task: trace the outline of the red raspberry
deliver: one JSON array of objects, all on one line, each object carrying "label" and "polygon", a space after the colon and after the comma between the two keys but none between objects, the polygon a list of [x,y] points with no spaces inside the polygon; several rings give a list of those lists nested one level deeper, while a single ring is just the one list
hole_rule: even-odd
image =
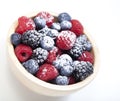
[{"label": "red raspberry", "polygon": [[25,16],[23,16],[19,18],[18,21],[18,25],[15,32],[20,33],[18,34],[23,34],[24,32],[28,30],[32,30],[35,29],[35,24],[33,20],[32,19]]},{"label": "red raspberry", "polygon": [[72,48],[75,42],[76,38],[76,36],[73,32],[69,31],[64,31],[60,32],[57,38],[57,39],[56,43],[59,48],[63,50],[68,50]]},{"label": "red raspberry", "polygon": [[15,49],[15,53],[17,57],[20,62],[23,62],[29,59],[32,54],[32,48],[29,46],[23,44],[19,44]]},{"label": "red raspberry", "polygon": [[69,78],[69,85],[72,84],[76,83],[75,82],[75,78],[71,76]]},{"label": "red raspberry", "polygon": [[36,75],[36,77],[44,81],[49,81],[56,78],[58,75],[58,70],[52,65],[46,63],[42,65],[41,65]]},{"label": "red raspberry", "polygon": [[44,11],[42,12],[40,12],[36,15],[46,20],[46,23],[48,27],[50,27],[54,21],[54,17],[49,13]]},{"label": "red raspberry", "polygon": [[47,58],[47,62],[49,63],[53,63],[54,59],[55,61],[56,59],[61,53],[60,54],[61,51],[56,47],[54,47],[50,52],[49,50],[49,54]]},{"label": "red raspberry", "polygon": [[72,25],[71,30],[73,32],[78,36],[84,33],[83,32],[84,29],[81,23],[77,20],[73,19],[74,20],[71,20]]},{"label": "red raspberry", "polygon": [[87,51],[84,51],[78,59],[78,60],[83,61],[88,61],[93,64],[94,62],[94,58],[93,54]]}]

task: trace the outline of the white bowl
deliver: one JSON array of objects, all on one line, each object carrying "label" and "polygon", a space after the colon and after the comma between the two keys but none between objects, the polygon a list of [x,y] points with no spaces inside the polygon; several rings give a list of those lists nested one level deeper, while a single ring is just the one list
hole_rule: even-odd
[{"label": "white bowl", "polygon": [[[9,62],[11,66],[10,66],[15,75],[20,82],[31,90],[35,93],[36,91],[36,93],[45,95],[50,96],[63,96],[68,95],[74,92],[79,90],[88,84],[95,78],[98,71],[99,63],[99,55],[98,50],[95,43],[89,34],[85,32],[85,33],[92,44],[93,48],[92,47],[92,52],[94,55],[95,60],[94,61],[94,73],[88,77],[84,80],[78,83],[70,85],[63,86],[51,84],[43,81],[39,79],[27,72],[18,60],[14,52],[14,49],[12,43],[11,45],[10,37],[13,32],[14,34],[15,28],[16,28],[18,24],[17,21],[15,21],[10,28],[9,33],[8,31],[7,44],[7,49]],[[36,12],[33,13],[25,15],[29,17],[33,17],[38,13]],[[54,16],[58,16],[56,14],[52,13],[50,13]]]}]

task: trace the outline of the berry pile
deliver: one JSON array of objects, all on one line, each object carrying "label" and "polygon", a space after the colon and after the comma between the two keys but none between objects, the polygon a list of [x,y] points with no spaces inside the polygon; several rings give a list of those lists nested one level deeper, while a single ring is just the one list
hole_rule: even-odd
[{"label": "berry pile", "polygon": [[56,17],[52,16],[50,13],[46,12],[42,11],[44,12],[40,12],[33,17],[29,18],[25,16],[21,16],[18,20],[18,25],[14,32],[11,36],[11,43],[13,44],[15,53],[16,56],[25,69],[30,73],[39,79],[40,79],[47,82],[58,85],[68,85],[76,83],[84,80],[91,75],[94,71],[93,65],[94,63],[94,56],[92,52],[91,53],[92,48],[92,44],[91,43],[88,39],[84,32],[84,28],[81,23],[77,20],[72,18],[69,14],[65,12],[61,13]]}]

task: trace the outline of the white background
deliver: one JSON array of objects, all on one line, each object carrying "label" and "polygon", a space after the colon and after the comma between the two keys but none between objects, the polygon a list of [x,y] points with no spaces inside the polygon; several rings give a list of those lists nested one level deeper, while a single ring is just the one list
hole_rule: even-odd
[{"label": "white background", "polygon": [[[120,1],[118,0],[1,0],[0,3],[0,101],[120,101]],[[21,16],[32,11],[37,11],[35,10],[40,11],[50,11],[59,13],[62,12],[67,12],[71,14],[72,18],[74,18],[79,19],[86,29],[88,30],[95,41],[99,50],[101,63],[100,62],[100,67],[99,72],[96,78],[87,86],[78,92],[66,97],[58,98],[56,98],[46,97],[35,94],[28,90],[23,86],[19,83],[10,70],[7,59],[6,50],[6,41],[7,33],[11,24],[20,16]]]}]

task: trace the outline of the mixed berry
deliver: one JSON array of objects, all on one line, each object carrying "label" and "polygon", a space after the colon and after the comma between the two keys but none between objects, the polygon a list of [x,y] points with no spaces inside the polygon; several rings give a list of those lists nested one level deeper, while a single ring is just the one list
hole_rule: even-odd
[{"label": "mixed berry", "polygon": [[84,80],[91,75],[94,71],[93,65],[94,63],[94,55],[92,51],[92,45],[91,43],[84,32],[84,30],[83,26],[79,20],[73,19],[72,18],[68,13],[64,12],[59,14],[57,17],[50,14],[50,13],[46,12],[42,11],[44,12],[40,12],[33,17],[30,18],[26,16],[21,16],[18,20],[18,24],[16,28],[14,33],[11,36],[11,43],[12,43],[14,47],[14,51],[16,56],[25,69],[30,73],[39,79],[44,81],[47,82],[58,85],[68,85],[83,81]]}]

